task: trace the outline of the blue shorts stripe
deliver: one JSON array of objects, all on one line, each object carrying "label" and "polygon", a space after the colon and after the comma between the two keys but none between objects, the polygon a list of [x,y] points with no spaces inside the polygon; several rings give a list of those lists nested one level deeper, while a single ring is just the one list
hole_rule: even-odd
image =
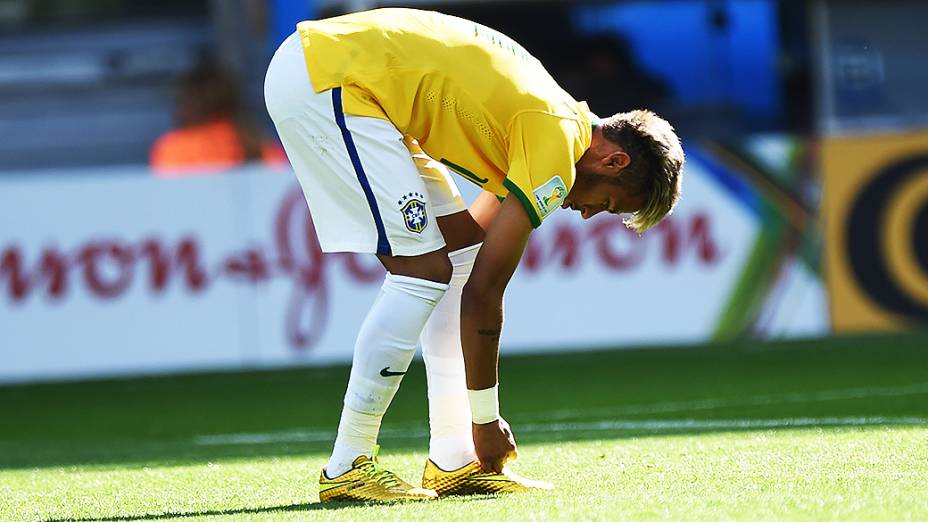
[{"label": "blue shorts stripe", "polygon": [[342,88],[332,88],[332,95],[335,119],[340,129],[349,155],[359,182],[364,192],[374,220],[378,235],[377,254],[391,256],[392,252],[385,230],[384,223],[368,179],[364,171],[355,145],[351,134],[346,125],[342,104]]}]

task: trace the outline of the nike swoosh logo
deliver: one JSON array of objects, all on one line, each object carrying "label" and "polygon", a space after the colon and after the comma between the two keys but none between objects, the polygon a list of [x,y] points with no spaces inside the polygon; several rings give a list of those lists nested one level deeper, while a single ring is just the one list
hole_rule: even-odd
[{"label": "nike swoosh logo", "polygon": [[380,376],[386,377],[403,375],[407,372],[394,372],[389,370],[389,367],[384,367],[380,372]]}]

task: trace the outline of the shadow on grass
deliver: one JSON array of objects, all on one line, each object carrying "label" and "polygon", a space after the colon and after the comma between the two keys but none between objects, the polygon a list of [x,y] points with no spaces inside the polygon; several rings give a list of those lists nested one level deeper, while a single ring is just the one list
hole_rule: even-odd
[{"label": "shadow on grass", "polygon": [[120,515],[108,517],[90,518],[73,518],[45,519],[45,522],[111,522],[141,520],[166,520],[190,517],[203,517],[229,515],[258,514],[281,512],[296,512],[320,510],[336,510],[356,506],[366,505],[360,502],[334,502],[325,504],[319,503],[304,503],[288,505],[272,506],[253,508],[246,508],[223,510],[209,510],[199,511]]},{"label": "shadow on grass", "polygon": [[[221,510],[210,510],[179,512],[119,515],[107,517],[83,518],[57,518],[45,519],[44,522],[115,522],[139,520],[167,520],[191,517],[204,517],[230,515],[253,515],[275,513],[315,511],[336,511],[350,508],[371,506],[376,504],[370,502],[350,501],[335,501],[326,503],[316,502],[310,502],[297,504]],[[486,495],[466,497],[454,497],[455,500],[468,502],[481,501],[493,498],[494,497]],[[400,501],[394,505],[404,505]]]}]

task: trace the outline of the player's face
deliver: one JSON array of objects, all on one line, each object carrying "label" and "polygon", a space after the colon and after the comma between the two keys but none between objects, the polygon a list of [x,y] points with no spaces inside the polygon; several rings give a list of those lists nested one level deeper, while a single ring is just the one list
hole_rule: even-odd
[{"label": "player's face", "polygon": [[618,185],[608,179],[596,176],[578,176],[576,182],[561,207],[581,212],[583,219],[588,219],[601,212],[608,212],[616,215],[636,212],[642,209],[646,203],[644,195],[631,193],[624,187]]}]

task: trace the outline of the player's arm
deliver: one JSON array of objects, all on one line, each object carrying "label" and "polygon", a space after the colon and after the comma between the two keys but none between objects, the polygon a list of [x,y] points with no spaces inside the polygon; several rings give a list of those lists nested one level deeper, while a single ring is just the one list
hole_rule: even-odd
[{"label": "player's arm", "polygon": [[503,294],[520,260],[529,236],[533,228],[525,209],[517,197],[506,198],[489,227],[473,271],[463,291],[461,307],[461,336],[466,372],[466,380],[474,416],[473,434],[476,452],[482,467],[487,471],[500,472],[505,461],[516,456],[515,442],[507,423],[498,416],[498,406],[494,420],[487,421],[480,417],[487,415],[485,406],[482,412],[475,403],[490,393],[494,402],[498,373],[499,340],[503,321]]},{"label": "player's arm", "polygon": [[497,385],[497,363],[499,340],[503,317],[502,305],[504,292],[520,260],[530,233],[533,229],[525,210],[517,198],[508,196],[502,204],[498,215],[489,228],[469,279],[463,290],[462,299],[462,340],[468,388],[474,390],[489,388]]}]

